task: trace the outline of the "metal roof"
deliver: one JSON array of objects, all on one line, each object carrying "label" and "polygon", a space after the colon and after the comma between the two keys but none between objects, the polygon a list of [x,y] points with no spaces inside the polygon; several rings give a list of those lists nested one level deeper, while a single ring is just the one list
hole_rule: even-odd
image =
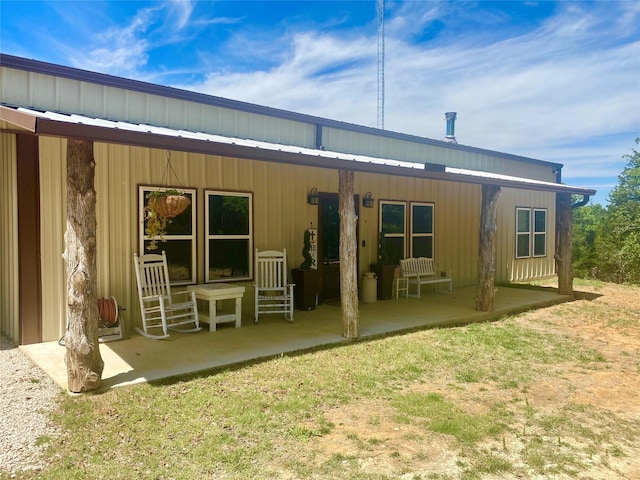
[{"label": "metal roof", "polygon": [[592,189],[468,169],[443,167],[436,171],[425,169],[425,165],[419,163],[300,147],[177,129],[103,119],[68,113],[41,111],[20,107],[0,106],[0,120],[38,135],[45,135],[148,147],[232,157],[335,169],[348,169],[356,171],[475,184],[488,184],[521,189],[566,193],[592,196],[597,192]]}]

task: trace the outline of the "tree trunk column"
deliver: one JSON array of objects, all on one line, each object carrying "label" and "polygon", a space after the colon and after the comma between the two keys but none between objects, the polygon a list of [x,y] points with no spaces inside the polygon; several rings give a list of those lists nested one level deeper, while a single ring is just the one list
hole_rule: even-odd
[{"label": "tree trunk column", "polygon": [[558,293],[562,295],[573,295],[572,245],[572,227],[573,221],[570,194],[562,193],[558,193],[556,199],[556,224],[557,246],[555,256],[558,279]]},{"label": "tree trunk column", "polygon": [[99,315],[97,301],[96,233],[96,193],[94,189],[95,166],[92,142],[68,139],[67,144],[67,215],[64,256],[67,279],[67,331],[65,337],[66,352],[65,361],[67,366],[68,388],[70,392],[82,392],[99,388],[104,364],[99,351],[98,330]]},{"label": "tree trunk column", "polygon": [[354,172],[347,170],[339,170],[339,205],[340,227],[340,239],[339,243],[340,259],[341,304],[343,319],[343,336],[349,339],[357,338],[359,334],[358,290],[357,283],[357,242],[356,233],[357,217],[355,213],[354,194]]},{"label": "tree trunk column", "polygon": [[476,297],[476,310],[487,312],[494,310],[494,303],[495,295],[497,290],[494,283],[495,279],[497,216],[497,205],[501,190],[499,186],[487,185],[482,185],[482,204],[479,249],[478,270],[478,281]]}]

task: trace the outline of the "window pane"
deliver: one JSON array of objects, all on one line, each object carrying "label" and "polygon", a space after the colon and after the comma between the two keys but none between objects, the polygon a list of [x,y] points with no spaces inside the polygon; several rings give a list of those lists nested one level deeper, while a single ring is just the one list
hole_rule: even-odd
[{"label": "window pane", "polygon": [[433,207],[430,205],[413,205],[412,210],[412,222],[413,233],[433,233]]},{"label": "window pane", "polygon": [[525,233],[530,231],[530,209],[517,209],[517,232],[523,232]]},{"label": "window pane", "polygon": [[195,189],[183,189],[179,187],[172,187],[181,191],[191,202],[184,211],[175,217],[167,221],[164,232],[163,241],[157,234],[155,248],[149,251],[152,241],[147,238],[148,232],[148,213],[146,209],[149,199],[149,195],[153,192],[166,190],[166,187],[138,186],[139,234],[138,246],[142,253],[154,253],[158,254],[165,250],[167,256],[169,275],[171,283],[183,285],[196,282],[195,218],[197,198]]},{"label": "window pane", "polygon": [[250,205],[248,196],[235,196],[209,195],[209,235],[249,235],[250,216],[249,211]]},{"label": "window pane", "polygon": [[546,234],[534,234],[534,256],[546,256]]},{"label": "window pane", "polygon": [[405,241],[404,237],[386,237],[386,248],[390,264],[399,265],[399,260],[405,257],[404,253],[404,249]]},{"label": "window pane", "polygon": [[413,244],[412,251],[414,257],[424,257],[433,258],[433,236],[427,236],[425,237],[413,237]]},{"label": "window pane", "polygon": [[404,215],[405,204],[388,204],[382,203],[382,231],[385,233],[398,233],[405,234]]},{"label": "window pane", "polygon": [[249,277],[249,239],[209,239],[209,276],[210,280],[229,277]]},{"label": "window pane", "polygon": [[[192,235],[192,202],[187,208],[184,212],[170,220],[167,225],[166,234],[169,235]],[[191,194],[186,196],[191,197]]]},{"label": "window pane", "polygon": [[546,232],[546,210],[536,210],[534,213],[534,231],[540,233]]},{"label": "window pane", "polygon": [[[191,282],[193,277],[192,266],[192,240],[168,240],[165,242],[158,241],[157,246],[157,250],[150,252],[160,254],[162,251],[166,252],[169,275],[171,283],[180,283]],[[147,247],[151,241],[145,241],[145,251],[148,252]]]},{"label": "window pane", "polygon": [[[193,203],[193,194],[185,192],[184,195],[192,202],[185,211],[173,218],[168,220],[166,227],[166,235],[192,235],[192,225]],[[147,229],[147,220],[145,215],[144,229],[145,233]],[[152,191],[148,190],[145,193],[145,199],[147,194]]]},{"label": "window pane", "polygon": [[516,256],[519,258],[526,257],[530,257],[530,235],[526,234],[517,235],[517,251]]}]

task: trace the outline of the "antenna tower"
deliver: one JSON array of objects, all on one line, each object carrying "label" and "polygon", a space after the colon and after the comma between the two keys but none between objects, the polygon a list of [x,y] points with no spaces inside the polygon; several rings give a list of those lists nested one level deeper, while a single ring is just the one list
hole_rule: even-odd
[{"label": "antenna tower", "polygon": [[384,129],[384,92],[385,88],[384,83],[384,72],[385,50],[384,20],[385,6],[384,0],[377,0],[377,33],[378,37],[377,68],[377,128]]}]

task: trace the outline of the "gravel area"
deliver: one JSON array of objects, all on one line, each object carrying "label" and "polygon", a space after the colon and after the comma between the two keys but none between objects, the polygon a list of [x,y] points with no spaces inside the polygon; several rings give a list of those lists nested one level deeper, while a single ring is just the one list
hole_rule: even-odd
[{"label": "gravel area", "polygon": [[47,444],[46,439],[56,438],[58,430],[50,419],[50,413],[57,408],[57,398],[63,391],[18,348],[7,338],[0,335],[0,406],[0,477],[7,474],[11,476],[21,471],[42,469],[45,464],[40,452]]}]

